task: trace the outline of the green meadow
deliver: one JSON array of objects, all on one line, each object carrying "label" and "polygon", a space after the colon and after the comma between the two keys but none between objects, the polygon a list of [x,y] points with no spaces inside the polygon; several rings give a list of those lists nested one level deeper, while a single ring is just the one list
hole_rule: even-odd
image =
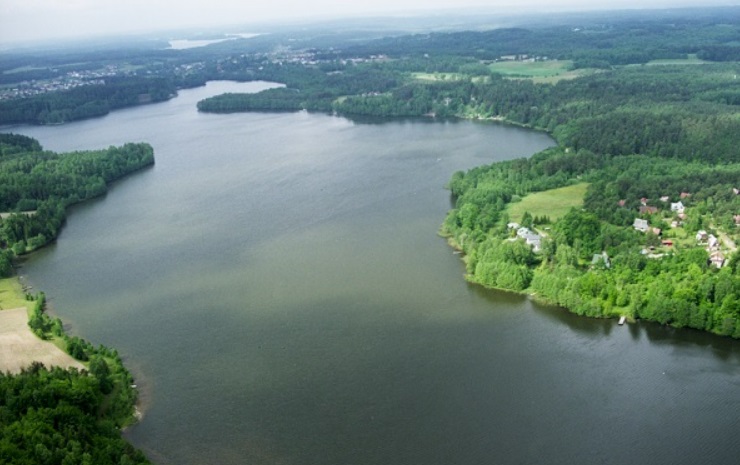
[{"label": "green meadow", "polygon": [[587,183],[581,183],[570,186],[534,193],[526,196],[521,201],[509,204],[507,211],[511,220],[515,222],[520,222],[525,212],[529,212],[533,216],[537,217],[548,216],[552,222],[565,215],[573,207],[577,208],[582,207],[585,194],[589,184]]}]

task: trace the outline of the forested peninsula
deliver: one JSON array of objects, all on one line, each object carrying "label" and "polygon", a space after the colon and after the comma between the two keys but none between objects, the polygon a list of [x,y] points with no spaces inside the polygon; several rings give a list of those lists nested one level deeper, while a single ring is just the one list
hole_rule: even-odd
[{"label": "forested peninsula", "polygon": [[[46,299],[43,293],[35,294],[26,293],[24,297],[29,311],[29,327],[39,338],[53,342],[86,366],[85,370],[46,367],[37,362],[17,374],[0,373],[0,462],[18,464],[147,464],[149,460],[121,437],[120,430],[134,420],[136,396],[132,378],[115,350],[100,346],[96,347],[81,338],[67,335],[60,320],[45,313]],[[0,279],[13,275],[15,258],[55,240],[64,222],[66,208],[72,204],[104,194],[110,182],[154,163],[153,150],[148,144],[132,144],[100,150],[60,154],[43,150],[38,141],[22,135],[0,134],[0,233]],[[8,285],[0,299],[2,306],[14,298]]]},{"label": "forested peninsula", "polygon": [[147,144],[126,144],[120,147],[111,147],[105,150],[85,151],[61,154],[43,150],[38,141],[29,137],[12,134],[0,134],[0,227],[0,278],[12,274],[12,257],[27,253],[45,245],[56,238],[65,219],[66,209],[70,205],[105,194],[109,183],[154,163],[153,148]]},{"label": "forested peninsula", "polygon": [[[242,62],[245,76],[285,83],[286,87],[248,95],[228,94],[207,99],[197,105],[201,112],[300,110],[331,112],[347,116],[415,116],[493,119],[545,130],[556,139],[558,146],[527,159],[500,163],[454,174],[449,186],[456,203],[440,230],[465,256],[468,280],[485,286],[532,294],[539,299],[594,318],[624,316],[740,338],[740,279],[738,246],[740,217],[740,78],[739,50],[740,28],[719,13],[696,18],[634,21],[617,19],[603,22],[552,27],[406,36],[380,40],[345,50],[317,53],[302,62],[262,62],[258,68]],[[565,209],[558,210],[551,204],[565,192]]]}]

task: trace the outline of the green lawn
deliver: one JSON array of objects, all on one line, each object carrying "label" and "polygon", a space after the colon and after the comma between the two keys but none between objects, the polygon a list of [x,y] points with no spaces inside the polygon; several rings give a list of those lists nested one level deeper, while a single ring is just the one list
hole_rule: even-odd
[{"label": "green lawn", "polygon": [[597,70],[585,69],[569,70],[572,65],[572,61],[566,60],[550,60],[548,61],[507,61],[494,63],[488,66],[492,71],[513,79],[529,79],[536,83],[546,83],[553,84],[561,80],[572,79],[591,74]]},{"label": "green lawn", "polygon": [[[568,79],[574,79],[578,77],[594,73],[595,70],[586,69],[570,70],[572,62],[567,60],[551,60],[549,61],[507,61],[490,64],[489,69],[496,73],[501,74],[508,78],[515,79],[529,79],[536,83],[555,83],[561,80]],[[410,74],[414,79],[425,81],[457,81],[465,78],[465,75],[458,73],[427,73],[418,72]],[[479,82],[486,78],[479,76],[472,79]]]},{"label": "green lawn", "polygon": [[492,71],[505,75],[512,75],[526,77],[544,77],[556,75],[564,73],[570,68],[573,62],[566,60],[562,61],[558,60],[551,60],[547,61],[504,61],[491,64],[489,67]]},{"label": "green lawn", "polygon": [[18,308],[26,306],[30,303],[25,299],[25,295],[22,290],[20,283],[16,277],[9,278],[0,279],[0,310]]},{"label": "green lawn", "polygon": [[507,211],[510,217],[511,221],[520,222],[524,213],[528,212],[533,216],[547,216],[554,221],[566,214],[573,207],[580,208],[583,204],[583,199],[589,183],[579,183],[579,184],[551,190],[534,193],[526,196],[521,201],[509,204]]},{"label": "green lawn", "polygon": [[708,62],[702,60],[695,57],[691,57],[686,59],[667,59],[653,60],[647,63],[647,65],[690,65],[703,64]]}]

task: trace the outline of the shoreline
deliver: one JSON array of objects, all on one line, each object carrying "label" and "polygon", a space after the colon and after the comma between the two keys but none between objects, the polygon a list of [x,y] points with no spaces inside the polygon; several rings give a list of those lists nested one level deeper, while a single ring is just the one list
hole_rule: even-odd
[{"label": "shoreline", "polygon": [[[498,291],[526,297],[535,303],[559,308],[569,313],[580,317],[604,320],[618,320],[624,317],[627,323],[635,323],[639,320],[632,315],[620,313],[606,316],[590,316],[578,314],[569,308],[560,305],[550,300],[539,295],[528,288],[520,291],[504,288],[488,286],[469,278],[471,276],[466,270],[463,274],[464,280],[469,283],[483,288],[484,289]],[[451,235],[446,234],[440,230],[438,234],[447,241],[448,246],[452,248],[463,264],[467,266],[466,256],[465,252],[454,239]]]}]

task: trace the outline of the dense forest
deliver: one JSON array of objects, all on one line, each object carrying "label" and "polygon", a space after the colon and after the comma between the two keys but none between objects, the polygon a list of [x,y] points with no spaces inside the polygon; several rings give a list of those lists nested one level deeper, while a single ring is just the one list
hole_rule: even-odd
[{"label": "dense forest", "polygon": [[30,123],[35,124],[56,124],[106,115],[112,110],[140,104],[163,101],[175,95],[176,89],[170,80],[159,78],[113,78],[106,79],[104,83],[80,86],[65,91],[49,93],[31,97],[0,102],[0,124]]},{"label": "dense forest", "polygon": [[0,277],[12,274],[12,257],[32,251],[55,239],[64,221],[66,208],[71,204],[104,194],[109,183],[154,163],[153,149],[147,144],[128,144],[103,150],[59,154],[43,150],[38,141],[24,136],[9,134],[0,134],[0,212],[5,212],[0,221]]},{"label": "dense forest", "polygon": [[738,49],[735,42],[740,14],[735,7],[692,12],[684,11],[673,16],[666,12],[653,11],[642,15],[632,15],[627,12],[585,15],[557,25],[529,26],[494,29],[487,31],[436,32],[397,37],[390,37],[349,47],[339,54],[345,57],[385,54],[395,58],[411,56],[445,56],[470,57],[479,60],[494,60],[507,55],[522,55],[547,57],[551,59],[573,60],[577,68],[609,68],[617,65],[642,64],[655,59],[679,58],[693,52],[703,58],[719,61],[733,61]]},{"label": "dense forest", "polygon": [[75,369],[65,370],[58,368],[48,369],[39,364],[35,364],[17,375],[0,374],[0,391],[4,394],[0,400],[0,463],[23,465],[81,464],[90,465],[132,465],[149,463],[142,454],[121,438],[119,424],[101,414],[106,398],[100,378]]},{"label": "dense forest", "polygon": [[143,454],[135,449],[121,437],[120,430],[133,420],[137,393],[132,385],[133,381],[116,351],[102,346],[96,347],[77,337],[70,337],[64,333],[60,319],[52,319],[44,312],[45,296],[41,294],[34,298],[32,314],[29,324],[34,332],[43,339],[58,339],[70,355],[86,364],[87,369],[79,370],[74,368],[66,370],[58,367],[48,368],[37,362],[17,374],[0,373],[0,463],[37,465],[68,464],[113,465],[142,465],[150,463]]}]

